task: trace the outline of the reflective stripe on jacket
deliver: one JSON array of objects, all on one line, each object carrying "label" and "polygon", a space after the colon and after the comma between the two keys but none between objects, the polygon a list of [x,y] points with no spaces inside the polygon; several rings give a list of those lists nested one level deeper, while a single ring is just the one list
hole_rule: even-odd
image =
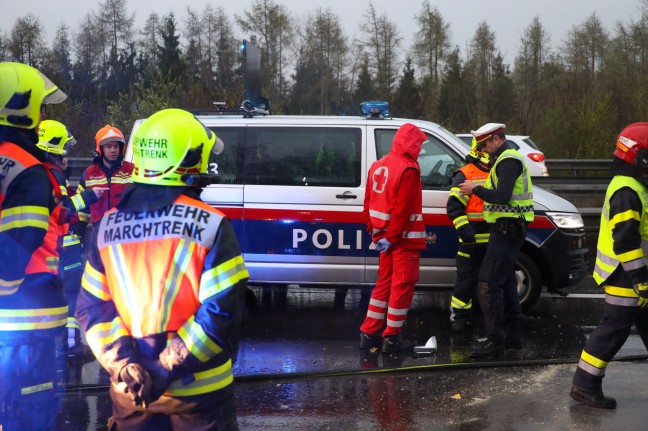
[{"label": "reflective stripe on jacket", "polygon": [[498,184],[497,171],[497,165],[506,159],[511,158],[518,160],[522,163],[522,172],[516,180],[510,200],[507,204],[493,204],[486,202],[484,204],[484,217],[487,222],[494,223],[498,218],[505,217],[517,217],[522,215],[527,223],[534,221],[534,206],[531,180],[525,163],[519,152],[513,149],[507,149],[500,154],[491,170],[484,186],[487,189],[496,189]]},{"label": "reflective stripe on jacket", "polygon": [[[602,212],[597,247],[597,254],[593,277],[598,284],[604,283],[621,263],[626,272],[646,265],[645,258],[648,254],[648,222],[646,222],[646,206],[648,202],[648,189],[632,176],[615,175],[607,189]],[[619,256],[614,251],[614,242],[612,233],[616,224],[629,219],[639,220],[639,233],[641,237],[641,248],[626,252]],[[625,187],[629,187],[637,193],[642,205],[642,211],[639,215],[635,211],[629,210],[619,214],[610,215],[610,200],[617,191]]]},{"label": "reflective stripe on jacket", "polygon": [[[233,383],[229,343],[234,322],[239,313],[241,289],[249,276],[237,245],[234,233],[224,215],[200,201],[181,194],[173,203],[158,210],[138,212],[119,211],[114,207],[104,215],[96,231],[96,250],[89,254],[77,307],[77,317],[86,331],[88,342],[100,362],[111,374],[113,383],[120,367],[137,355],[155,361],[174,337],[179,337],[191,354],[183,366],[190,374],[172,383],[165,395],[188,396],[214,391]],[[227,236],[223,238],[223,223],[227,226]],[[128,352],[135,345],[138,353]]]},{"label": "reflective stripe on jacket", "polygon": [[0,142],[0,160],[3,174],[0,178],[0,235],[7,235],[0,247],[13,247],[7,243],[10,235],[18,241],[30,235],[15,235],[20,232],[37,231],[44,231],[42,242],[31,244],[19,244],[29,250],[33,246],[36,250],[22,262],[3,262],[4,269],[0,273],[0,333],[7,330],[7,334],[0,334],[3,339],[7,336],[19,337],[18,331],[31,331],[53,329],[65,326],[67,322],[67,310],[57,277],[59,258],[57,251],[61,229],[58,223],[61,209],[59,205],[54,205],[54,196],[52,196],[52,208],[46,206],[34,205],[32,196],[12,196],[13,206],[7,207],[10,188],[19,176],[21,182],[35,188],[49,187],[52,192],[59,188],[51,175],[47,184],[30,182],[30,173],[33,167],[44,164],[21,147],[11,142]]},{"label": "reflective stripe on jacket", "polygon": [[[131,177],[134,165],[128,161],[123,161],[122,166],[115,170],[109,179],[99,165],[100,161],[88,167],[84,173],[84,181],[78,184],[78,192],[93,188],[110,188],[104,193],[101,198],[90,206],[90,221],[95,224],[100,220],[106,211],[113,207],[120,201],[125,189],[132,181]],[[87,221],[80,212],[79,218],[83,221]],[[82,213],[87,213],[87,210]]]}]

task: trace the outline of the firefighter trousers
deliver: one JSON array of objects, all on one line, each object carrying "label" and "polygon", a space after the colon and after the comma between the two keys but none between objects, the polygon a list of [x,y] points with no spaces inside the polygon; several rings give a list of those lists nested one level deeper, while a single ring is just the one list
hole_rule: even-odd
[{"label": "firefighter trousers", "polygon": [[380,253],[379,258],[378,280],[372,292],[368,307],[367,315],[359,330],[370,335],[377,335],[386,323],[383,333],[384,337],[395,335],[401,333],[413,298],[415,286],[419,276],[420,250],[403,248],[396,245],[391,247],[386,251]]},{"label": "firefighter trousers", "polygon": [[235,393],[234,385],[231,384],[219,390],[200,395],[181,397],[171,397],[163,396],[154,402],[147,408],[134,406],[129,395],[116,390],[114,386],[109,389],[113,405],[113,414],[109,421],[108,427],[109,431],[127,430],[132,431],[239,431],[236,415]]},{"label": "firefighter trousers", "polygon": [[602,381],[608,364],[623,345],[629,336],[632,327],[634,324],[644,344],[648,350],[648,308],[640,308],[636,306],[624,306],[612,304],[606,302],[601,320],[590,336],[583,351],[572,382],[580,388],[592,392],[600,392],[602,388]]},{"label": "firefighter trousers", "polygon": [[475,245],[468,247],[460,245],[456,260],[456,278],[451,300],[451,309],[454,320],[467,320],[472,306],[472,302],[476,294],[479,273],[487,248],[486,244]]}]

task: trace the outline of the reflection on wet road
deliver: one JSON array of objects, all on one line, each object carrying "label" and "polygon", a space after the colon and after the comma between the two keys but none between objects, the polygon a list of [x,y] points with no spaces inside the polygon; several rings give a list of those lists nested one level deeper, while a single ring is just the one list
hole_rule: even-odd
[{"label": "reflection on wet road", "polygon": [[[358,349],[358,328],[365,316],[370,289],[348,289],[281,287],[272,288],[252,287],[247,315],[243,322],[239,351],[234,364],[241,429],[317,429],[317,424],[336,423],[337,429],[429,429],[425,425],[411,424],[411,409],[422,409],[426,400],[441,396],[444,401],[435,400],[435,424],[473,424],[464,429],[481,429],[492,425],[493,415],[478,419],[480,397],[491,398],[502,391],[510,394],[514,386],[531,388],[538,377],[537,367],[509,369],[519,363],[528,364],[545,360],[549,363],[565,363],[551,368],[541,367],[545,377],[569,382],[582,348],[589,334],[597,324],[602,311],[603,299],[582,298],[579,294],[566,297],[544,295],[523,321],[524,348],[510,351],[488,363],[477,363],[468,358],[469,345],[481,335],[482,322],[480,314],[474,313],[470,331],[457,335],[451,332],[449,317],[450,291],[420,291],[416,293],[403,335],[422,345],[432,336],[436,337],[438,349],[435,355],[417,358],[411,353],[388,355]],[[62,408],[67,429],[102,429],[110,414],[110,401],[106,391],[107,376],[95,361],[88,362],[69,360],[68,365]],[[444,405],[462,397],[471,392],[470,418],[458,418],[454,406],[443,423]],[[645,347],[634,333],[617,356],[645,355]],[[544,406],[539,405],[535,414],[542,418]],[[295,418],[306,414],[310,418],[301,422]],[[347,428],[344,421],[357,416]],[[333,420],[339,412],[345,419]],[[371,409],[381,409],[380,415]],[[494,364],[507,366],[491,368]]]}]

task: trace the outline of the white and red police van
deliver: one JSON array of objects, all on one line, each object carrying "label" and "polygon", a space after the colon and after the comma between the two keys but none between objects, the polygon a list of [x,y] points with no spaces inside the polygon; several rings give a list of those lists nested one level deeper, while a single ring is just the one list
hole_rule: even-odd
[{"label": "white and red police van", "polygon": [[[225,145],[224,151],[210,160],[210,171],[220,176],[220,182],[204,188],[202,199],[229,216],[236,231],[252,284],[343,285],[374,285],[377,275],[378,255],[365,228],[362,213],[367,171],[374,161],[389,152],[394,135],[402,124],[411,121],[429,135],[419,157],[423,186],[423,210],[429,247],[422,253],[420,278],[417,287],[451,288],[454,283],[457,234],[445,211],[453,172],[465,163],[466,146],[453,134],[439,125],[428,121],[392,118],[379,111],[387,105],[372,103],[366,116],[279,116],[221,112],[197,115],[200,121],[215,132]],[[583,221],[576,207],[566,200],[539,187],[534,187],[535,215],[517,263],[518,292],[524,309],[531,307],[538,299],[543,285],[551,289],[559,289],[578,283],[588,271],[588,254]],[[142,120],[137,120],[130,135],[131,140]],[[125,159],[132,159],[131,141]]]}]

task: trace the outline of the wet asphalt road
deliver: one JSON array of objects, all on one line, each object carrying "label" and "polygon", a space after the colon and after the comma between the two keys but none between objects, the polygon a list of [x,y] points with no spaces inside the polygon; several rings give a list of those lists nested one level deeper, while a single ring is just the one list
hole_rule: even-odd
[{"label": "wet asphalt road", "polygon": [[[252,302],[241,331],[241,339],[235,369],[239,423],[241,430],[537,430],[573,429],[577,430],[646,429],[648,392],[644,382],[648,372],[645,348],[636,334],[632,335],[609,368],[604,384],[605,394],[617,397],[619,405],[616,411],[601,411],[578,405],[569,398],[568,394],[577,360],[588,336],[597,323],[602,311],[602,297],[590,279],[571,289],[567,297],[544,294],[523,323],[524,349],[509,351],[495,359],[478,363],[468,358],[469,345],[480,337],[481,316],[474,314],[472,329],[459,337],[451,333],[448,308],[450,291],[420,291],[416,293],[404,332],[405,336],[420,344],[435,335],[438,346],[437,354],[425,357],[416,357],[411,353],[388,355],[358,350],[358,328],[365,315],[370,289],[298,288],[252,288],[257,303]],[[95,361],[84,362],[69,358],[58,423],[61,430],[103,430],[112,410],[106,389],[107,377]]]}]

